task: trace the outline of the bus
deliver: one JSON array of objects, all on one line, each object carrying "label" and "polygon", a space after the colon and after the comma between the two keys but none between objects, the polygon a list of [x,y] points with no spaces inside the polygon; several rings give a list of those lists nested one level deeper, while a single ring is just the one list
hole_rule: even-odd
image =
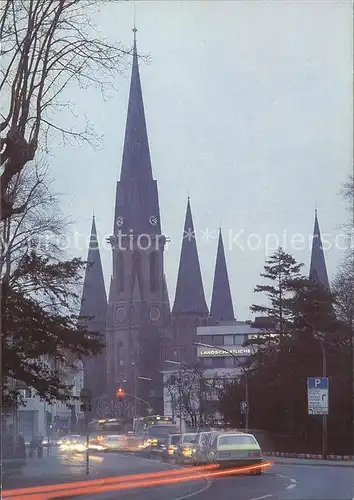
[{"label": "bus", "polygon": [[97,438],[98,436],[102,436],[116,434],[121,434],[125,432],[126,423],[125,423],[124,419],[120,418],[113,418],[109,419],[104,419],[92,420],[89,424],[89,430],[90,436]]},{"label": "bus", "polygon": [[[172,417],[160,415],[149,415],[149,416],[134,418],[133,425],[133,429],[136,434],[141,435],[160,436],[170,434],[178,434],[181,432],[179,419],[175,420]],[[182,434],[184,431],[182,427]]]}]

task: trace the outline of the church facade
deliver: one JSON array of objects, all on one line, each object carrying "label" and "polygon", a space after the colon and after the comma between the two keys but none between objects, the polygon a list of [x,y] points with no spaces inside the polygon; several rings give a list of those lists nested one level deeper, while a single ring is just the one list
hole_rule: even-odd
[{"label": "church facade", "polygon": [[[114,219],[110,241],[112,252],[112,270],[107,301],[95,222],[93,221],[88,259],[89,265],[86,270],[80,314],[91,318],[88,324],[90,330],[99,332],[106,337],[106,349],[102,355],[86,360],[84,364],[84,385],[91,388],[96,401],[103,397],[113,402],[117,388],[121,387],[135,402],[135,414],[142,414],[146,399],[156,412],[163,412],[163,387],[161,371],[166,370],[166,360],[189,364],[197,361],[197,328],[235,320],[222,236],[220,230],[210,312],[206,302],[200,267],[190,199],[187,204],[176,290],[174,303],[171,312],[164,270],[164,251],[166,240],[161,227],[157,182],[153,177],[138,60],[136,41],[134,36],[133,59],[121,170],[116,192]],[[316,214],[314,247],[312,255],[310,276],[327,276],[319,233],[319,228]]]}]

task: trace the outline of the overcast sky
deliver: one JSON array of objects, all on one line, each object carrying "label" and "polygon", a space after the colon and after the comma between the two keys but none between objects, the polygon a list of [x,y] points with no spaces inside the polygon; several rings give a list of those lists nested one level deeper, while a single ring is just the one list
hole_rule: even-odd
[{"label": "overcast sky", "polygon": [[[208,230],[212,233],[222,226],[234,307],[238,319],[250,319],[249,305],[259,298],[252,293],[265,263],[267,237],[274,249],[276,236],[285,249],[308,266],[315,205],[317,206],[321,231],[330,235],[331,249],[326,252],[327,267],[331,278],[342,255],[334,240],[346,216],[344,205],[339,193],[341,185],[352,168],[352,25],[351,2],[339,1],[270,2],[248,1],[184,1],[137,1],[136,6],[138,52],[150,55],[149,62],[140,62],[140,68],[154,177],[158,181],[161,216],[163,231],[171,240],[165,254],[165,267],[171,304],[174,298],[187,198],[190,194],[206,298],[209,306],[218,240],[202,238],[202,231]],[[120,171],[130,76],[130,67],[116,79],[117,91],[104,103],[98,91],[78,92],[71,96],[79,116],[86,114],[104,138],[101,150],[96,152],[88,147],[55,147],[51,170],[56,178],[55,188],[60,193],[64,211],[74,221],[72,231],[87,237],[90,231],[93,209],[95,213],[107,288],[111,271],[111,254],[104,238],[112,233],[116,183]],[[126,47],[132,46],[133,2],[102,3],[101,13],[95,20],[108,39],[121,41]],[[86,258],[88,249],[82,244],[71,251]],[[290,239],[300,232],[307,243],[298,243],[294,246]]]}]

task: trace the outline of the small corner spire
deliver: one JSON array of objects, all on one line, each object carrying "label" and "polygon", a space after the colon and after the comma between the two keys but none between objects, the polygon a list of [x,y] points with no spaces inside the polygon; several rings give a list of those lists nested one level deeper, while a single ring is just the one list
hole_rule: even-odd
[{"label": "small corner spire", "polygon": [[221,229],[220,226],[215,268],[210,311],[210,314],[213,320],[217,322],[222,321],[232,321],[235,319],[228,273]]}]

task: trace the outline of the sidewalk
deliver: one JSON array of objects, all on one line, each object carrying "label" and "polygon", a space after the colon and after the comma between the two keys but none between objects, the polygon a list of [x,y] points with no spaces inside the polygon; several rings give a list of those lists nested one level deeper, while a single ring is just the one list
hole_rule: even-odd
[{"label": "sidewalk", "polygon": [[[66,482],[84,480],[88,478],[86,474],[86,459],[85,454],[75,456],[62,456],[58,454],[47,456],[45,453],[41,459],[35,458],[32,459],[28,458],[26,464],[23,468],[21,473],[14,474],[9,477],[3,477],[3,487],[4,489],[51,484],[62,482]],[[90,464],[90,471],[89,478],[97,477],[99,472],[99,467],[91,461]]]},{"label": "sidewalk", "polygon": [[[264,454],[268,456],[279,457],[290,458],[313,459],[323,459],[323,455],[321,454],[294,453],[274,452],[268,452],[264,451]],[[354,455],[337,455],[329,454],[326,460],[345,461],[354,461]]]},{"label": "sidewalk", "polygon": [[291,457],[285,456],[280,456],[279,452],[277,455],[275,453],[271,454],[268,453],[264,455],[264,459],[275,462],[276,464],[289,465],[301,465],[316,466],[347,467],[354,467],[354,460],[344,459],[337,460],[331,459],[326,460],[322,458],[322,455],[310,455],[307,457],[304,453],[304,456],[295,455]]}]

